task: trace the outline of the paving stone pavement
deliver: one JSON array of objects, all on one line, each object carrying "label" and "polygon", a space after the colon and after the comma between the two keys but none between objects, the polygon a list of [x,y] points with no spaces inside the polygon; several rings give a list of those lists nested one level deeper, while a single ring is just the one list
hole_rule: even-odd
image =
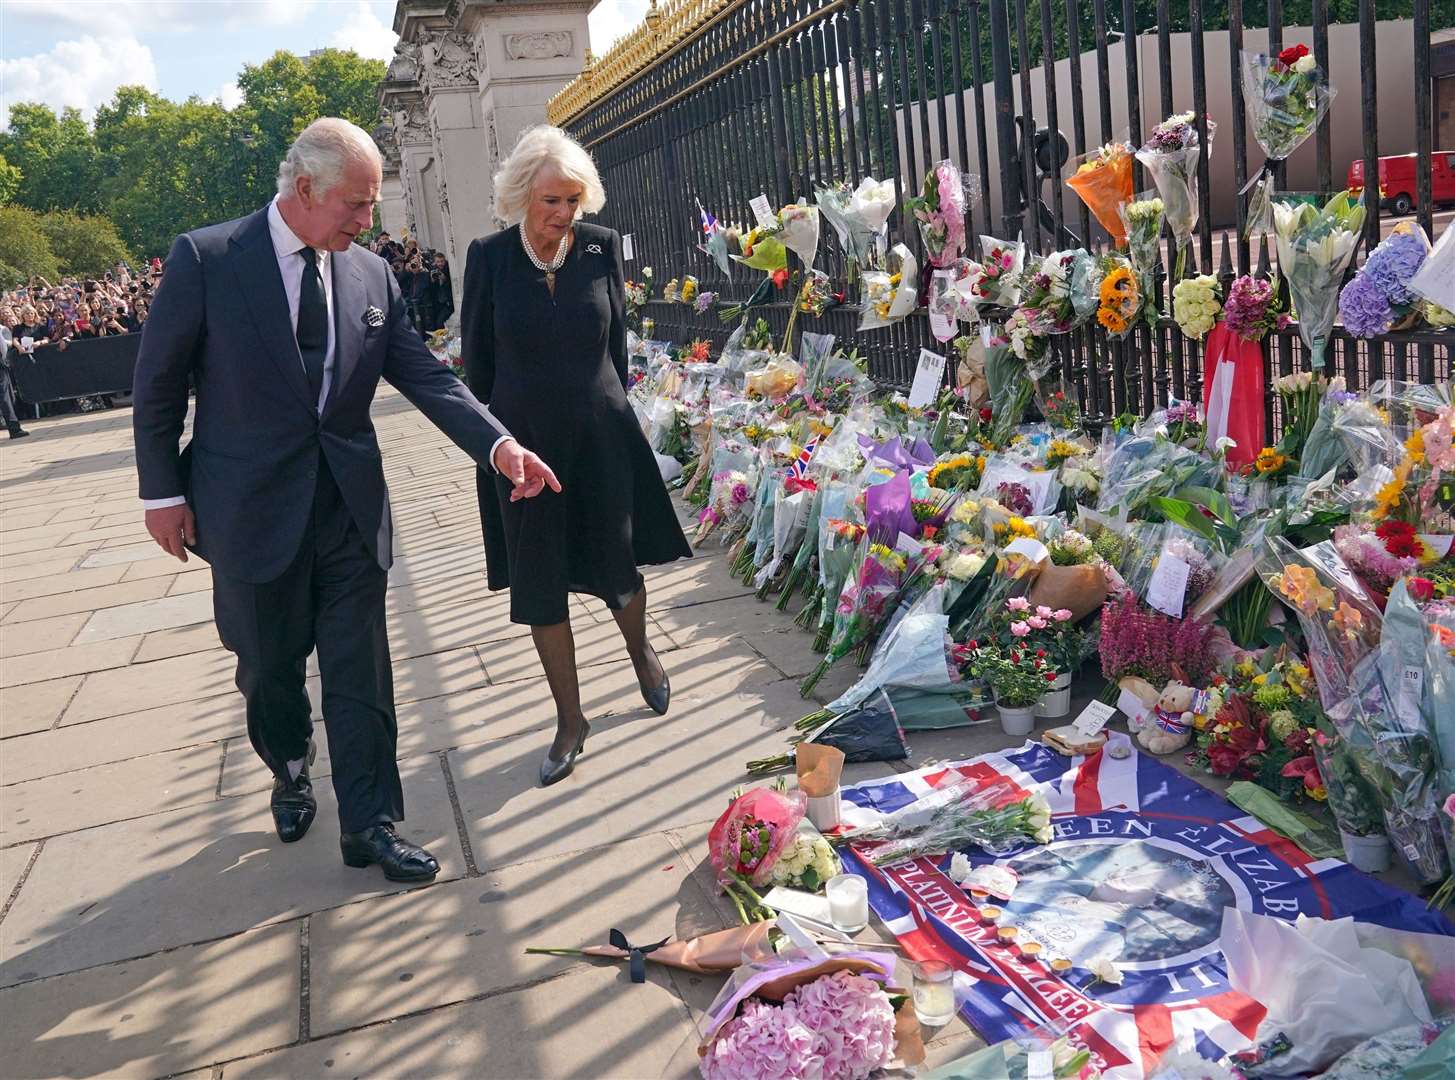
[{"label": "paving stone pavement", "polygon": [[[7,1077],[188,1076],[218,1080],[252,1077],[686,1077],[695,1075],[700,1022],[721,980],[653,968],[646,986],[631,986],[624,967],[523,953],[527,945],[582,946],[620,927],[633,941],[714,930],[733,921],[705,862],[705,834],[750,758],[782,751],[786,727],[816,704],[799,699],[796,682],[816,661],[805,634],[731,578],[715,543],[693,560],[647,571],[651,632],[675,687],[671,715],[658,719],[643,704],[609,612],[592,599],[572,605],[592,738],[574,778],[545,791],[535,786],[538,761],[551,740],[555,714],[527,633],[507,621],[507,599],[485,590],[471,463],[401,398],[386,389],[374,408],[399,533],[388,604],[399,705],[400,756],[409,816],[402,830],[438,855],[443,870],[434,884],[408,889],[340,864],[330,784],[318,783],[319,817],[305,841],[284,848],[273,835],[266,801],[270,778],[249,747],[230,662],[210,626],[211,578],[205,564],[159,559],[140,524],[127,409],[33,423],[34,438],[0,445],[0,1018],[0,1074]],[[851,782],[1010,745],[993,724],[915,736],[909,762],[851,766]],[[931,1062],[946,1061],[979,1044],[959,1020],[931,1035]],[[822,681],[817,698],[830,701],[856,678],[846,663]],[[314,773],[329,773],[324,745]]]}]

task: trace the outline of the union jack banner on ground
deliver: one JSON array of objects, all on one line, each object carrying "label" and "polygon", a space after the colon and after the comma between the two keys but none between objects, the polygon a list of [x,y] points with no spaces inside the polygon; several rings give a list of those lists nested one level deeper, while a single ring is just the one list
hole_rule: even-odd
[{"label": "union jack banner on ground", "polygon": [[[871,905],[913,959],[941,959],[954,967],[959,1013],[990,1043],[1048,1026],[1090,1051],[1107,1080],[1142,1080],[1170,1045],[1192,1046],[1209,1059],[1250,1048],[1266,1009],[1229,985],[1220,940],[1224,907],[1292,920],[1302,915],[1331,919],[1347,916],[1399,929],[1455,936],[1455,926],[1415,898],[1333,859],[1316,860],[1259,821],[1157,759],[1136,753],[1119,760],[1104,753],[1070,759],[1030,741],[1021,747],[848,787],[844,790],[843,825],[867,825],[949,783],[1005,784],[1047,798],[1053,813],[1054,840],[1048,845],[1027,844],[996,855],[974,847],[964,852],[976,866],[995,861],[1015,868],[1020,878],[1001,918],[1043,945],[1045,956],[1072,960],[1071,969],[1057,974],[1045,960],[1029,961],[997,939],[997,926],[982,916],[971,896],[948,876],[950,857],[913,859],[878,868],[849,851],[845,868],[867,877]],[[1112,959],[1124,973],[1121,986],[1098,982],[1088,965]],[[1116,732],[1109,743],[1132,747],[1126,736]]]}]

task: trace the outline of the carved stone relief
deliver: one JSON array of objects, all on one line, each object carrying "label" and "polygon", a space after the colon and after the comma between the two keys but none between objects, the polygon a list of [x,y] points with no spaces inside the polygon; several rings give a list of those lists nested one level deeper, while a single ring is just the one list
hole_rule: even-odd
[{"label": "carved stone relief", "polygon": [[512,60],[542,60],[573,55],[573,36],[569,30],[506,34],[503,40],[506,53]]},{"label": "carved stone relief", "polygon": [[420,46],[411,42],[400,40],[395,47],[395,55],[388,68],[386,75],[387,81],[413,82],[419,78]]},{"label": "carved stone relief", "polygon": [[430,126],[425,103],[421,100],[411,102],[394,113],[394,128],[401,144],[405,143],[429,141],[431,137]]},{"label": "carved stone relief", "polygon": [[429,91],[474,85],[477,75],[477,57],[474,42],[470,35],[452,30],[426,40],[421,47],[421,82]]}]

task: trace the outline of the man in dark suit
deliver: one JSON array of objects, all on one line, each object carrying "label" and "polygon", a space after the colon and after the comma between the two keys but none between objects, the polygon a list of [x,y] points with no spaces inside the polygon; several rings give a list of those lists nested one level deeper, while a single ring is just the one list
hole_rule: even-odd
[{"label": "man in dark suit", "polygon": [[[215,619],[223,645],[235,653],[252,746],[275,776],[270,806],[279,838],[288,843],[304,836],[317,810],[307,770],[313,758],[311,709],[305,686],[305,662],[316,647],[345,864],[360,867],[378,863],[391,880],[426,881],[439,871],[434,858],[393,831],[405,814],[396,754],[396,723],[385,615],[387,572],[393,557],[387,486],[369,408],[383,376],[476,461],[507,476],[514,500],[561,488],[548,467],[514,440],[460,382],[426,350],[408,317],[398,285],[385,262],[352,242],[370,223],[382,180],[378,153],[368,134],[342,119],[317,120],[298,137],[280,168],[277,199],[244,219],[178,236],[143,333],[134,379],[134,437],[147,530],[164,549],[185,562],[188,548],[212,564]],[[179,453],[191,381],[196,388],[192,441]]]}]

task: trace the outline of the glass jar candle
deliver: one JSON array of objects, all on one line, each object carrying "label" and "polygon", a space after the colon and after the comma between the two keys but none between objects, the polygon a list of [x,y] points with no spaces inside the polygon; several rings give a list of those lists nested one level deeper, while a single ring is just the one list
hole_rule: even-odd
[{"label": "glass jar candle", "polygon": [[912,990],[915,1013],[920,1023],[928,1027],[943,1027],[953,1018],[956,1007],[952,968],[946,963],[935,960],[926,960],[913,964],[913,979]]},{"label": "glass jar candle", "polygon": [[831,920],[835,928],[844,933],[855,933],[864,928],[868,922],[867,884],[864,878],[851,874],[841,874],[829,879],[825,889],[830,909]]}]

